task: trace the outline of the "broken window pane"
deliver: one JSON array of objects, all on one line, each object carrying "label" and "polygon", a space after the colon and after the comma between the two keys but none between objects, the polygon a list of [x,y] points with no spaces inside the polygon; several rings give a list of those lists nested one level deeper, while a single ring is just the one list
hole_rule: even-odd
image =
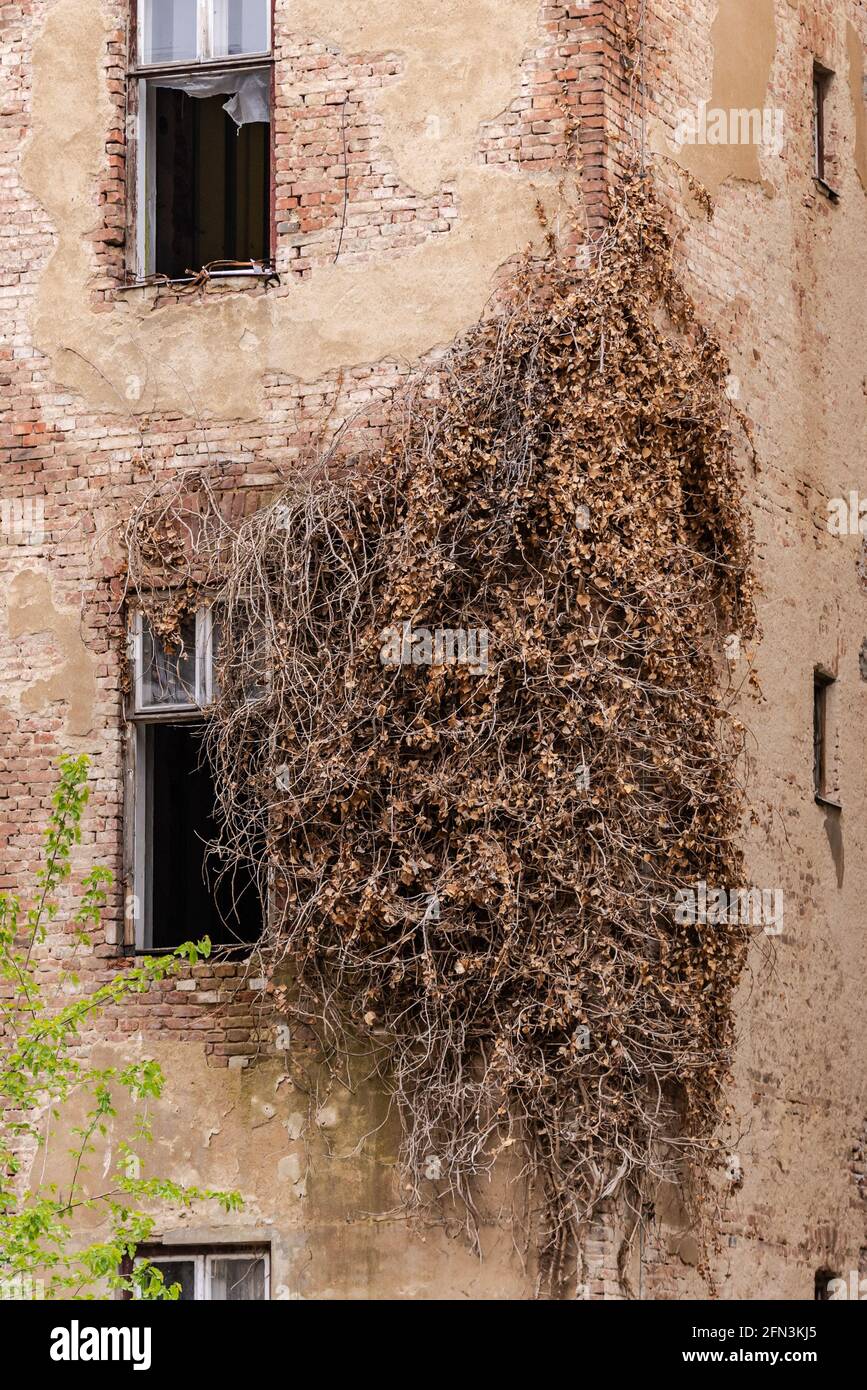
[{"label": "broken window pane", "polygon": [[156,227],[154,271],[177,279],[216,260],[266,261],[270,253],[270,198],[269,125],[257,120],[239,127],[225,109],[226,96],[191,97],[183,91],[159,86],[151,89],[156,105],[155,197]]},{"label": "broken window pane", "polygon": [[144,0],[144,9],[142,33],[142,62],[152,64],[196,60],[198,55],[198,35],[197,0]]},{"label": "broken window pane", "polygon": [[268,0],[215,0],[214,29],[214,56],[233,56],[262,53],[268,50]]},{"label": "broken window pane", "polygon": [[265,1296],[265,1263],[263,1259],[249,1256],[231,1258],[215,1257],[211,1261],[210,1298],[216,1301],[244,1301],[263,1300]]},{"label": "broken window pane", "polygon": [[197,703],[196,670],[196,617],[190,617],[181,624],[179,645],[169,649],[159,637],[155,636],[146,620],[142,619],[142,677],[141,708],[157,708],[161,706],[193,706]]}]

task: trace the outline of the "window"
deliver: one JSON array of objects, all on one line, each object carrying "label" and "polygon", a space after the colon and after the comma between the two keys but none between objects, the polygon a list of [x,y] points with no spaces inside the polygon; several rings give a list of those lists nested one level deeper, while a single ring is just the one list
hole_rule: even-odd
[{"label": "window", "polygon": [[142,1248],[141,1254],[162,1273],[166,1285],[180,1284],[179,1301],[264,1301],[270,1298],[270,1259],[267,1250],[229,1247],[206,1250],[173,1249],[170,1254],[166,1247]]},{"label": "window", "polygon": [[833,726],[832,719],[833,692],[835,677],[823,668],[819,667],[814,670],[813,691],[813,710],[814,790],[817,798],[837,805],[836,780],[834,774],[834,753],[832,743]]},{"label": "window", "polygon": [[270,0],[139,0],[139,50],[142,63],[150,65],[174,63],[202,62],[212,58],[266,54],[270,47]]},{"label": "window", "polygon": [[[158,274],[182,280],[209,264],[215,274],[267,274],[271,267],[270,0],[138,0],[137,62],[131,73],[130,107],[138,130],[130,163],[133,182],[131,205],[136,208],[136,276]],[[219,262],[242,262],[245,266],[220,266]]]},{"label": "window", "polygon": [[217,836],[215,782],[203,743],[208,708],[215,696],[213,670],[216,635],[211,609],[203,607],[181,626],[179,641],[171,645],[158,638],[141,612],[133,616],[131,627],[130,785],[128,791],[127,871],[132,880],[130,919],[135,923],[135,950],[146,951],[170,949],[187,940],[209,937],[215,946],[251,945],[261,935],[264,911],[253,873],[236,865],[223,866],[206,848]]},{"label": "window", "polygon": [[814,63],[813,74],[813,128],[814,176],[826,192],[833,193],[829,181],[828,140],[829,124],[829,99],[833,73],[818,63]]}]

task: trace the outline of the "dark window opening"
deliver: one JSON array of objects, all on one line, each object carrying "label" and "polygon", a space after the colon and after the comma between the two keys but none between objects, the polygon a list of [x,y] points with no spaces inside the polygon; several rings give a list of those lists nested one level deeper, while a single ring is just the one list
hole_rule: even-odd
[{"label": "dark window opening", "polygon": [[155,104],[156,138],[155,167],[155,272],[179,279],[214,261],[268,261],[270,254],[270,125],[263,121],[247,122],[239,127],[224,109],[227,98],[225,93],[201,99],[172,88],[154,87],[151,94]]},{"label": "dark window opening", "polygon": [[214,813],[216,799],[212,769],[203,754],[201,727],[179,724],[153,724],[145,727],[149,813],[149,894],[150,948],[169,949],[183,942],[208,936],[215,946],[250,945],[260,938],[263,927],[263,906],[252,871],[234,865],[222,874],[216,857],[206,855],[206,846],[218,833]]},{"label": "dark window opening", "polygon": [[828,797],[833,790],[831,774],[831,761],[829,743],[830,721],[829,714],[830,692],[834,682],[833,676],[818,668],[814,673],[813,692],[813,774],[815,794],[820,797]]},{"label": "dark window opening", "polygon": [[813,71],[813,134],[814,156],[814,176],[824,185],[828,186],[828,115],[830,90],[833,74],[816,62]]}]

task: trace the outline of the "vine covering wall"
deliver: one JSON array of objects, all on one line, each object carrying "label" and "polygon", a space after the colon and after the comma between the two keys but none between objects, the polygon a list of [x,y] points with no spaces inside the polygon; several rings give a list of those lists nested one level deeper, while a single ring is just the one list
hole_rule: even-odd
[{"label": "vine covering wall", "polygon": [[733,1040],[732,999],[746,956],[749,927],[683,923],[674,909],[679,889],[740,882],[741,736],[722,655],[726,637],[753,631],[749,535],[736,460],[745,423],[725,394],[726,363],[676,279],[667,225],[645,178],[626,179],[622,210],[580,268],[550,239],[548,257],[523,260],[496,306],[395,409],[386,447],[376,458],[330,460],[239,525],[228,521],[217,468],[190,470],[146,495],[128,523],[129,584],[171,640],[178,616],[207,592],[221,611],[220,693],[208,731],[217,774],[223,862],[252,861],[273,904],[261,954],[273,979],[291,978],[286,1002],[335,1059],[364,1050],[387,1081],[403,1119],[402,1182],[410,1199],[459,1198],[472,1230],[478,1181],[507,1149],[520,1155],[539,1208],[539,1246],[549,1278],[561,1281],[577,1232],[616,1191],[637,1208],[659,1176],[702,1178],[712,1164]]}]

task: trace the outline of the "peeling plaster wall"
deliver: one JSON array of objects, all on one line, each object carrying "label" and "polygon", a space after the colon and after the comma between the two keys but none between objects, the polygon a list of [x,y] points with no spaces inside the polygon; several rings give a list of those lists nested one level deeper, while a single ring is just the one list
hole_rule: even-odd
[{"label": "peeling plaster wall", "polygon": [[[429,0],[416,6],[409,22],[403,8],[381,0],[352,7],[309,1],[291,7],[291,25],[336,44],[397,52],[405,64],[402,79],[380,97],[387,141],[411,186],[430,190],[451,176],[458,208],[458,221],[449,236],[380,263],[332,266],[283,292],[226,297],[214,302],[155,307],[153,290],[121,295],[108,312],[95,313],[85,294],[91,273],[85,236],[94,229],[95,211],[88,193],[104,155],[107,112],[101,67],[108,20],[90,0],[58,0],[49,11],[34,49],[33,130],[23,163],[26,186],[51,215],[58,243],[40,282],[33,320],[33,340],[50,357],[55,378],[103,410],[140,413],[194,407],[201,416],[245,417],[263,408],[263,375],[272,370],[313,382],[328,371],[386,357],[415,358],[450,341],[478,318],[490,294],[493,274],[504,261],[541,237],[536,203],[553,204],[554,180],[519,178],[471,159],[482,118],[495,118],[507,103],[538,18],[537,0],[486,0],[468,14],[459,0]],[[435,131],[437,138],[420,138],[420,131]]]},{"label": "peeling plaster wall", "polygon": [[[386,1099],[359,1076],[352,1090],[331,1084],[324,1069],[305,1053],[216,1076],[199,1050],[130,1037],[122,1046],[104,1045],[94,1049],[95,1064],[107,1067],[145,1056],[159,1061],[170,1081],[162,1103],[152,1108],[153,1144],[144,1148],[143,1177],[170,1175],[182,1183],[241,1191],[245,1208],[227,1217],[212,1203],[162,1219],[155,1234],[169,1247],[223,1243],[268,1245],[271,1253],[272,1297],[279,1299],[476,1299],[532,1297],[532,1271],[523,1267],[509,1228],[508,1194],[502,1182],[482,1195],[481,1261],[461,1235],[457,1216],[445,1226],[421,1220],[411,1227],[401,1217],[396,1173],[397,1125]],[[116,1144],[131,1132],[132,1110],[124,1101],[105,1138],[98,1141],[88,1169],[88,1190],[95,1191],[116,1160]],[[70,1179],[70,1161],[57,1143],[50,1152],[46,1180],[62,1184]],[[100,1227],[94,1214],[83,1219],[80,1233],[94,1238]],[[80,1124],[84,1109],[73,1104],[69,1120]]]},{"label": "peeling plaster wall", "polygon": [[[770,104],[768,91],[776,45],[775,0],[723,0],[711,27],[710,41],[713,58],[711,91],[699,99],[707,102],[707,111],[761,111]],[[760,162],[760,147],[752,143],[730,144],[695,143],[678,146],[666,139],[663,125],[655,118],[651,124],[651,143],[656,152],[670,157],[700,180],[711,196],[716,196],[721,185],[728,179],[741,179],[756,183],[764,182]]]},{"label": "peeling plaster wall", "polygon": [[[865,103],[860,84],[867,34],[867,10],[854,0],[741,5],[740,0],[697,0],[688,13],[674,0],[653,0],[647,39],[661,54],[652,74],[654,146],[672,158],[660,169],[682,235],[678,260],[706,321],[716,329],[728,354],[737,401],[755,426],[760,469],[747,471],[754,520],[762,639],[751,652],[762,696],[742,701],[741,714],[750,732],[749,791],[757,819],[747,834],[747,881],[784,891],[785,923],[782,937],[757,937],[739,1000],[737,1057],[730,1145],[741,1167],[741,1181],[720,1183],[720,1243],[712,1267],[721,1298],[811,1299],[817,1269],[857,1270],[867,1239],[867,1203],[851,1158],[867,1114],[865,1059],[867,952],[862,913],[867,887],[867,797],[863,775],[867,697],[858,659],[867,626],[867,593],[859,576],[860,536],[832,536],[827,529],[829,499],[867,494],[867,285],[863,271],[867,210],[862,164]],[[712,69],[712,106],[778,106],[785,114],[782,150],[696,147],[675,150],[671,138],[680,112],[707,98]],[[646,1297],[706,1297],[707,1287],[680,1248],[688,1228],[683,1213],[661,1201],[646,1243],[657,1241],[657,1259],[644,1271]],[[831,736],[843,813],[815,804],[812,782],[812,685],[816,664],[837,673]],[[813,180],[811,83],[814,58],[836,73],[829,96],[828,152],[838,203],[823,195]],[[692,195],[681,168],[705,180],[715,202],[710,219]],[[737,75],[738,54],[762,54]],[[748,677],[745,660],[732,669],[736,685]]]},{"label": "peeling plaster wall", "polygon": [[[518,2],[337,5],[336,0],[278,0],[277,59],[289,99],[281,137],[302,114],[333,164],[325,198],[340,189],[339,122],[330,119],[363,68],[375,178],[394,179],[415,241],[378,244],[380,207],[364,188],[374,234],[332,265],[338,203],[324,232],[294,234],[289,210],[277,241],[283,287],[155,306],[152,291],[117,296],[105,263],[122,255],[124,203],[107,220],[105,198],[119,141],[117,88],[125,65],[122,0],[40,0],[6,32],[9,124],[0,129],[7,221],[9,335],[0,348],[0,374],[10,410],[0,423],[3,489],[45,501],[45,544],[22,546],[1,535],[0,886],[22,892],[32,882],[57,752],[85,747],[94,757],[93,793],[78,861],[122,867],[121,571],[111,530],[150,469],[166,474],[209,455],[238,489],[271,488],[339,430],[358,451],[378,444],[387,400],[430,350],[447,343],[485,307],[499,266],[538,234],[536,194],[557,211],[563,84],[592,128],[604,86],[612,141],[629,119],[614,109],[621,64],[594,12]],[[756,745],[750,770],[758,820],[748,841],[751,882],[785,889],[785,936],[758,943],[741,1001],[734,1123],[744,1185],[721,1188],[723,1222],[713,1270],[721,1296],[810,1298],[815,1268],[854,1268],[867,1241],[866,1205],[851,1155],[867,1126],[863,1057],[867,806],[862,776],[867,687],[859,669],[867,622],[858,542],[827,535],[826,499],[867,489],[867,364],[864,360],[867,124],[862,85],[867,16],[859,0],[651,0],[647,7],[648,138],[682,234],[677,253],[691,289],[728,350],[742,405],[755,423],[763,471],[751,478],[765,637],[755,656],[764,701],[744,708]],[[532,1297],[533,1282],[512,1247],[514,1194],[497,1185],[486,1197],[481,1265],[450,1221],[444,1229],[408,1225],[399,1212],[393,1123],[378,1092],[334,1090],[298,1040],[279,1054],[280,1020],[262,1016],[228,965],[191,972],[158,998],[129,1004],[106,1020],[99,1059],[153,1054],[167,1069],[166,1105],[157,1112],[154,1164],[188,1180],[240,1186],[248,1203],[242,1215],[174,1214],[161,1231],[167,1241],[270,1240],[278,1297]],[[647,1297],[707,1296],[681,1193],[663,1190],[631,1283]],[[784,150],[673,145],[677,114],[702,102],[725,109],[779,107],[786,113]],[[812,803],[811,680],[815,661],[838,670],[841,817]],[[830,142],[841,203],[823,199],[811,179],[809,88],[813,56],[835,69]],[[595,1225],[584,1249],[593,1297],[620,1297],[616,1220]],[[95,983],[114,970],[123,905],[121,879],[103,939],[83,954],[81,977]],[[702,179],[716,199],[707,221],[684,175]],[[60,960],[69,944],[59,935],[49,946]],[[437,217],[453,196],[456,218]]]},{"label": "peeling plaster wall", "polygon": [[348,52],[396,52],[402,60],[402,78],[379,95],[377,103],[385,120],[385,141],[394,154],[399,173],[412,187],[429,194],[448,177],[463,174],[473,161],[480,124],[506,107],[513,96],[517,63],[535,39],[538,9],[526,0],[478,0],[470,6],[463,0],[425,0],[411,7],[395,6],[392,0],[367,0],[348,6],[341,0],[288,0],[282,10],[292,31],[315,36]]},{"label": "peeling plaster wall", "polygon": [[82,637],[80,610],[57,606],[53,599],[50,578],[43,572],[25,570],[18,573],[10,585],[7,598],[8,637],[31,652],[30,660],[34,668],[45,664],[44,655],[38,648],[44,648],[46,637],[52,639],[52,650],[60,655],[50,660],[50,675],[24,684],[20,696],[20,709],[27,715],[47,710],[51,705],[60,704],[66,709],[66,729],[69,736],[80,737],[92,733],[95,687],[94,660]]},{"label": "peeling plaster wall", "polygon": [[[277,258],[284,282],[279,289],[214,292],[182,302],[156,301],[152,291],[118,294],[127,237],[124,179],[125,0],[35,0],[27,11],[16,9],[4,33],[10,121],[0,129],[6,220],[8,337],[0,345],[0,377],[9,409],[0,421],[1,498],[44,503],[44,537],[0,535],[0,668],[3,678],[0,733],[0,887],[27,895],[39,866],[39,844],[61,751],[89,752],[94,776],[75,869],[106,863],[117,875],[102,934],[75,954],[83,989],[102,983],[123,965],[116,948],[124,925],[122,689],[125,677],[120,552],[114,528],[147,477],[210,457],[233,484],[240,514],[340,430],[353,447],[377,447],[388,397],[485,310],[503,264],[542,237],[537,201],[557,220],[566,140],[563,100],[599,119],[602,78],[594,16],[529,0],[424,0],[412,10],[379,0],[357,5],[277,3],[275,22]],[[499,1179],[482,1194],[482,1263],[463,1237],[456,1212],[441,1227],[406,1221],[397,1184],[395,1120],[384,1096],[359,1077],[351,1092],[331,1085],[315,1060],[265,1005],[241,968],[212,961],[106,1015],[88,1041],[105,1064],[135,1055],[154,1055],[167,1070],[166,1104],[156,1107],[152,1168],[183,1180],[239,1187],[246,1199],[243,1214],[173,1212],[158,1232],[167,1242],[262,1240],[271,1243],[275,1297],[532,1297],[534,1272],[516,1250],[512,1204],[522,1196]],[[349,111],[350,176],[347,236],[335,265],[344,177],[340,114]],[[60,913],[45,948],[49,972],[73,952]],[[123,1119],[94,1157],[93,1182],[111,1162]],[[48,1176],[69,1177],[62,1135],[54,1135]],[[602,188],[594,165],[592,201]]]}]

